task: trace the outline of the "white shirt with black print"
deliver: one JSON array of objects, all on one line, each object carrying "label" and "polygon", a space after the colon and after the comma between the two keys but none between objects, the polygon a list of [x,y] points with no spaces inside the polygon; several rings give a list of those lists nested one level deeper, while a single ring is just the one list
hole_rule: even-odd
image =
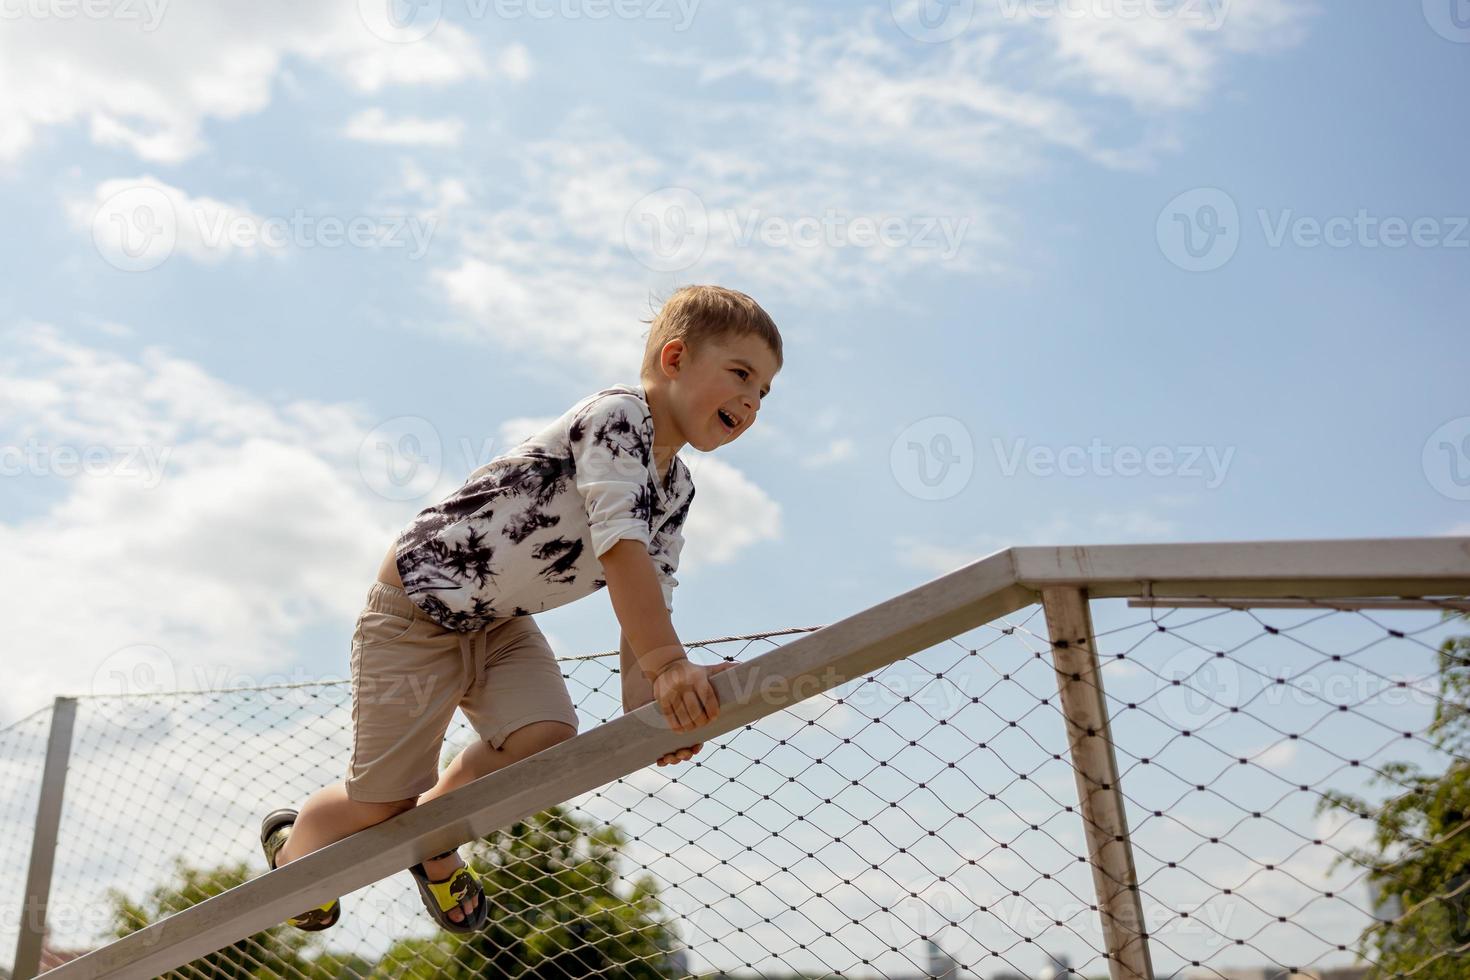
[{"label": "white shirt with black print", "polygon": [[653,419],[642,385],[616,384],[580,400],[554,422],[472,472],[462,486],[443,501],[422,510],[397,539],[395,556],[406,594],[432,619],[447,629],[472,632],[502,618],[532,614],[559,606],[606,587],[600,558],[618,539],[637,539],[647,546],[661,585],[665,606],[671,611],[685,520],[695,492],[689,468],[676,453],[666,481],[660,482],[653,454]]}]

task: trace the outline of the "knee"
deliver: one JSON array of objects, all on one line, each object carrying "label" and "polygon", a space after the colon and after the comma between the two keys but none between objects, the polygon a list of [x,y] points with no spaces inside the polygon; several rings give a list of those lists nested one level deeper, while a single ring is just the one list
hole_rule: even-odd
[{"label": "knee", "polygon": [[518,728],[508,736],[502,746],[502,751],[511,753],[519,757],[526,757],[551,747],[575,736],[576,728],[563,722],[555,721],[538,721]]}]

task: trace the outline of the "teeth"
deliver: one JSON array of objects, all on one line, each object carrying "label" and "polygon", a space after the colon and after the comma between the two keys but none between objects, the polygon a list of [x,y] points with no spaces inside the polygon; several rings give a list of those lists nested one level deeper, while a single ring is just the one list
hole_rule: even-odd
[{"label": "teeth", "polygon": [[735,428],[736,424],[732,416],[722,410],[718,414],[723,422],[731,428]]}]

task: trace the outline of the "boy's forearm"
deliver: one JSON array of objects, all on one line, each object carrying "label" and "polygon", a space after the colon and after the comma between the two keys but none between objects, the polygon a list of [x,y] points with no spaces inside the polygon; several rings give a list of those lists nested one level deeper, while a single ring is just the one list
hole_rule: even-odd
[{"label": "boy's forearm", "polygon": [[620,672],[623,708],[626,713],[653,701],[652,684],[642,672],[627,636],[624,632],[620,637]]},{"label": "boy's forearm", "polygon": [[650,678],[669,663],[685,657],[685,651],[676,633],[664,601],[653,562],[643,543],[634,539],[624,539],[615,543],[601,558],[609,593],[615,613],[640,672],[644,678]]}]

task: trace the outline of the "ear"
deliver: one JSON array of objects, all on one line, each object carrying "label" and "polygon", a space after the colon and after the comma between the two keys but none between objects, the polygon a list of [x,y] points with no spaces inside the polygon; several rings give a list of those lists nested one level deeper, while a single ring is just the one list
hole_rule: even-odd
[{"label": "ear", "polygon": [[663,347],[660,353],[660,368],[667,378],[675,378],[682,367],[687,363],[689,356],[687,344],[681,339],[675,339],[667,342]]}]

